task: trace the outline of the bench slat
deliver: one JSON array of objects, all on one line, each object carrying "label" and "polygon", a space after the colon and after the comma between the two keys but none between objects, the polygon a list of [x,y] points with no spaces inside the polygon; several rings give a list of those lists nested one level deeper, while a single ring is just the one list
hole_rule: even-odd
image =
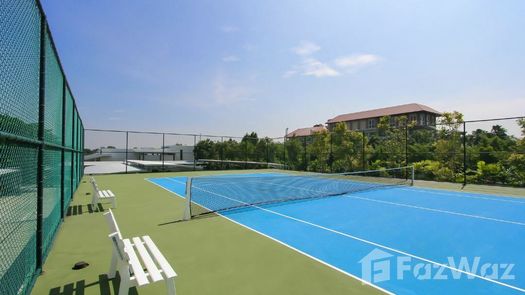
[{"label": "bench slat", "polygon": [[145,244],[149,251],[153,256],[153,259],[155,259],[157,263],[161,268],[166,278],[172,278],[177,276],[177,275],[171,266],[154,243],[149,236],[143,236],[142,238],[145,243]]},{"label": "bench slat", "polygon": [[149,284],[149,282],[140,262],[131,243],[129,239],[124,239],[123,241],[124,245],[124,249],[128,255],[129,257],[129,265],[130,265],[136,280],[137,284],[137,285],[141,286],[144,285]]},{"label": "bench slat", "polygon": [[100,191],[102,195],[101,197],[104,198],[112,198],[116,196],[109,190],[102,190],[104,191]]},{"label": "bench slat", "polygon": [[142,240],[138,237],[133,237],[132,240],[139,254],[147,269],[151,279],[155,282],[163,279],[159,270],[152,259],[150,254],[146,249],[143,244]]}]

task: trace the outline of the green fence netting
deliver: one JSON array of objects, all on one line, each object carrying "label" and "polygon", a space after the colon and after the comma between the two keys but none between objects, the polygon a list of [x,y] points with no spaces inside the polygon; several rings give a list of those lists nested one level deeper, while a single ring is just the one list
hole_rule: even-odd
[{"label": "green fence netting", "polygon": [[79,115],[39,2],[32,0],[0,1],[0,105],[0,294],[26,294],[30,293],[33,282],[50,250],[58,228],[68,208],[70,201],[83,174],[83,125]]}]

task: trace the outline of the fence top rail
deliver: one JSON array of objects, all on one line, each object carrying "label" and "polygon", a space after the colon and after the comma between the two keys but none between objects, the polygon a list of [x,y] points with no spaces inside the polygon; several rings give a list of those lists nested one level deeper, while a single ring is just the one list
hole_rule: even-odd
[{"label": "fence top rail", "polygon": [[[189,136],[202,137],[216,138],[233,139],[241,139],[245,138],[250,139],[255,139],[255,137],[243,136],[218,135],[203,134],[187,133],[162,132],[154,131],[146,131],[128,130],[106,129],[88,128],[84,128],[85,131],[103,132],[126,133],[142,134],[171,135]],[[280,139],[284,137],[268,137],[270,139]],[[266,137],[256,137],[260,140],[264,140]]]},{"label": "fence top rail", "polygon": [[487,122],[495,121],[514,120],[525,119],[525,115],[523,116],[508,117],[498,118],[482,119],[470,120],[458,121],[446,123],[442,122],[436,123],[436,125],[444,125],[461,124],[468,123]]},{"label": "fence top rail", "polygon": [[[231,139],[251,139],[251,138],[255,139],[255,137],[245,136],[218,135],[207,134],[185,133],[168,132],[150,131],[126,130],[111,129],[89,128],[85,128],[84,131],[105,132],[123,133],[144,134],[169,135],[187,136],[212,138]],[[455,122],[446,123],[442,122],[437,122],[435,126],[470,123],[495,121],[512,120],[525,119],[525,115],[523,116],[519,116],[498,118],[467,120]],[[257,137],[259,140],[263,140],[267,138],[274,140],[283,139],[285,140],[291,137],[281,136],[279,137]]]}]

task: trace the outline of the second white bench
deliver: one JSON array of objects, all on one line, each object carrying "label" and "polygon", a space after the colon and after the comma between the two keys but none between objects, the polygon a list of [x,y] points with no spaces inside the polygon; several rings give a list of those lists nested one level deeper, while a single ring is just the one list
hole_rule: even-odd
[{"label": "second white bench", "polygon": [[91,204],[93,206],[94,206],[103,200],[106,200],[112,203],[112,208],[116,208],[116,197],[114,193],[112,191],[108,190],[100,190],[94,178],[92,176],[90,179],[93,189]]}]

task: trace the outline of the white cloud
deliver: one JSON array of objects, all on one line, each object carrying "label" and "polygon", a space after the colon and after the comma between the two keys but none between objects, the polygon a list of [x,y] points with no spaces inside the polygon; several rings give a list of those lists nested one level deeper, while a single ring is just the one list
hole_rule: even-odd
[{"label": "white cloud", "polygon": [[227,55],[229,56],[224,56],[222,59],[223,62],[235,62],[240,60],[237,56],[233,55]]},{"label": "white cloud", "polygon": [[220,30],[225,33],[231,33],[236,32],[240,30],[238,27],[230,25],[225,25],[220,27]]},{"label": "white cloud", "polygon": [[302,66],[302,75],[308,76],[323,77],[331,77],[340,75],[339,72],[334,69],[327,64],[313,58],[308,58],[303,61]]},{"label": "white cloud", "polygon": [[282,77],[285,78],[289,78],[293,76],[299,72],[295,70],[289,70],[285,72]]},{"label": "white cloud", "polygon": [[325,77],[332,77],[339,76],[345,72],[351,73],[365,66],[374,64],[382,60],[382,58],[376,55],[370,54],[357,54],[344,56],[337,58],[331,63],[324,62],[311,56],[321,49],[321,47],[313,42],[309,41],[301,41],[299,45],[290,49],[301,58],[300,64],[294,66],[282,75],[283,78],[289,78],[297,74],[308,76],[313,76],[318,78]]},{"label": "white cloud", "polygon": [[254,101],[253,94],[253,90],[246,86],[242,83],[238,81],[231,79],[226,78],[224,75],[218,75],[213,82],[213,97],[216,104],[223,105],[227,105],[241,102],[250,101]]},{"label": "white cloud", "polygon": [[376,55],[370,54],[356,54],[358,55],[353,55],[341,57],[335,60],[335,65],[340,68],[349,71],[353,71],[367,65],[371,65],[381,61],[382,58]]},{"label": "white cloud", "polygon": [[312,42],[308,41],[303,41],[296,47],[292,48],[292,51],[298,55],[303,56],[308,56],[320,50],[322,48],[316,44]]}]

